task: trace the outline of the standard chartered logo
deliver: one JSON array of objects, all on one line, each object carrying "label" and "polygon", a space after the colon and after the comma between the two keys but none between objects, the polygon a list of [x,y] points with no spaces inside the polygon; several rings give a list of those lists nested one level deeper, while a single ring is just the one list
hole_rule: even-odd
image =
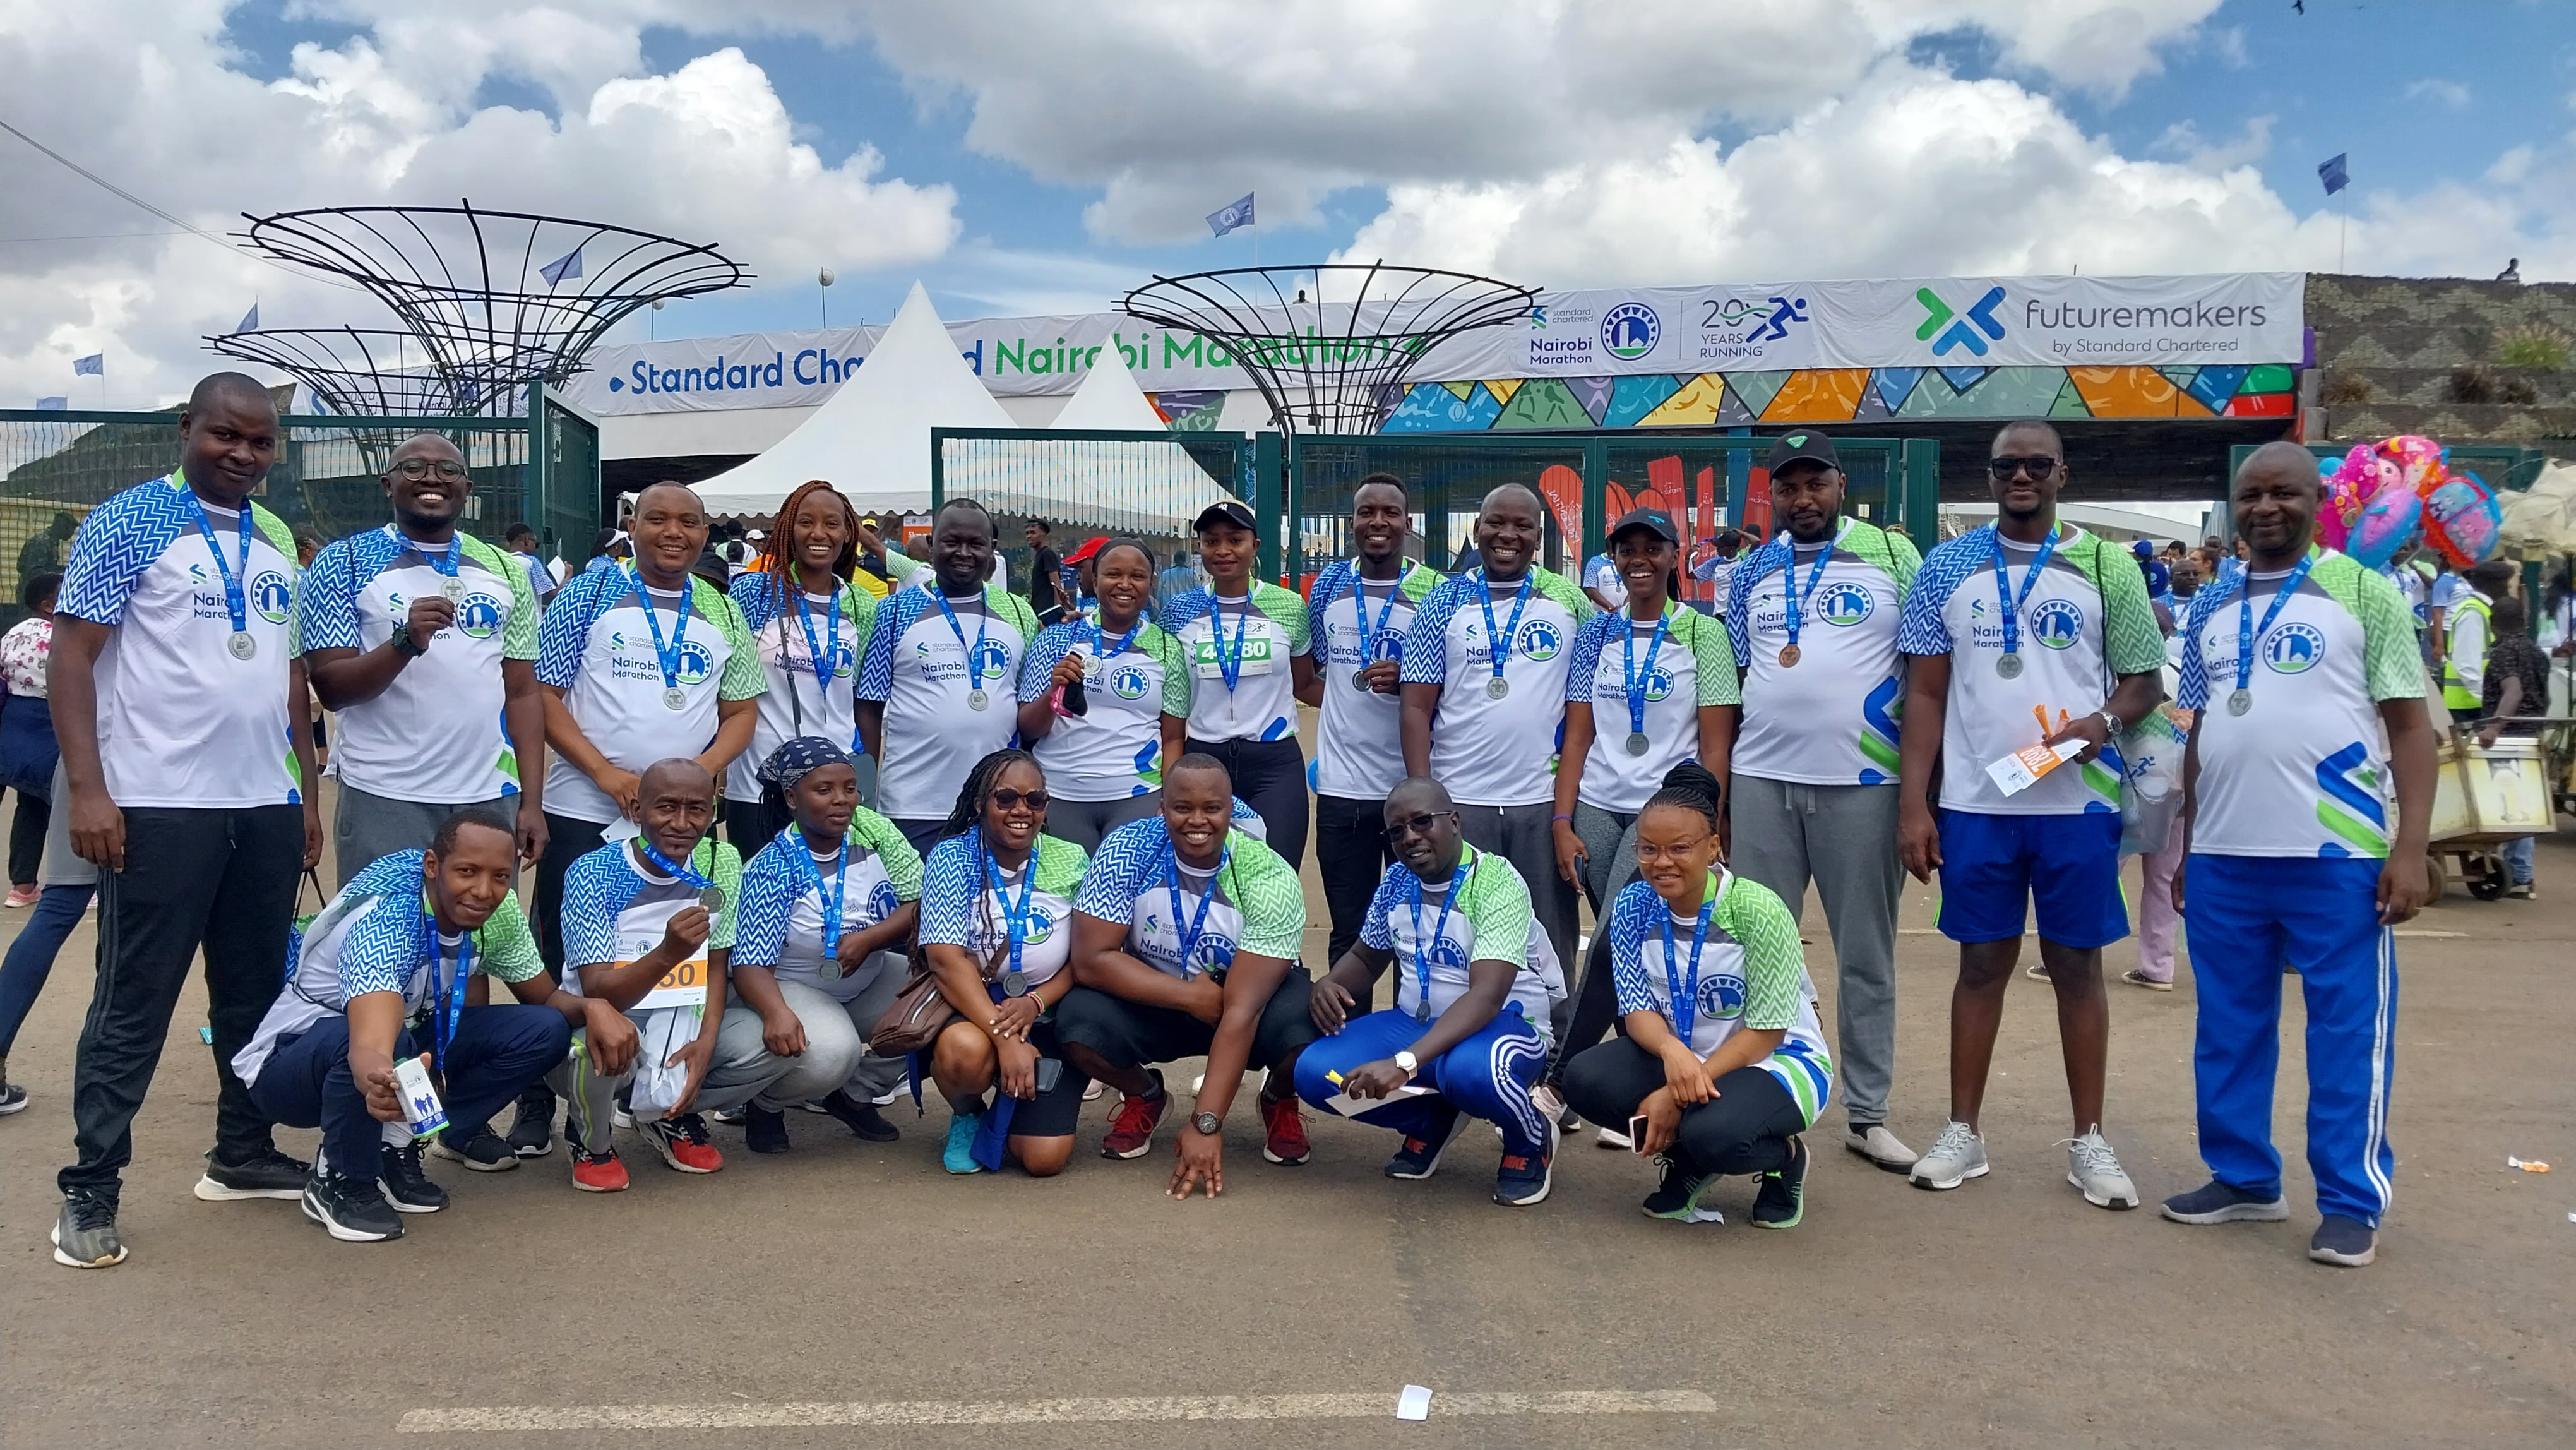
[{"label": "standard chartered logo", "polygon": [[1930,340],[1934,356],[1946,356],[1956,347],[1964,346],[1972,355],[1983,356],[1989,351],[1988,340],[2002,340],[2006,327],[1994,317],[1994,309],[2005,300],[2005,289],[1999,285],[1992,287],[1971,306],[1963,310],[1955,309],[1929,286],[1917,289],[1916,300],[1925,309],[1925,318],[1916,331],[1917,341]]}]

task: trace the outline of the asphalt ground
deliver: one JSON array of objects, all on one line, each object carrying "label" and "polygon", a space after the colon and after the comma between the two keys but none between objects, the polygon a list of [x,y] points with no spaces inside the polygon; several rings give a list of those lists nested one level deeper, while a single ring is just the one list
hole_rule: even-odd
[{"label": "asphalt ground", "polygon": [[[456,1203],[384,1246],[334,1243],[287,1202],[204,1204],[188,1194],[210,1133],[214,1081],[197,988],[178,1011],[123,1192],[124,1266],[76,1274],[50,1260],[54,1170],[68,1157],[71,1051],[89,995],[92,929],[74,935],[8,1066],[34,1103],[0,1124],[0,1340],[9,1374],[0,1444],[400,1446],[1585,1444],[2566,1444],[2576,1397],[2576,1157],[2567,1056],[2576,1034],[2576,838],[2542,843],[2538,903],[2443,901],[2404,937],[2393,1126],[2399,1196],[2375,1268],[2337,1271],[2304,1259],[2315,1212],[2303,1153],[2300,1010],[2287,1008],[2277,1127],[2294,1215],[2288,1224],[2184,1228],[2155,1217],[2153,1201],[2204,1180],[2193,1148],[2190,972],[2170,995],[2114,985],[2109,1134],[2151,1206],[2128,1214],[2090,1208],[2064,1180],[2065,1101],[2048,986],[2014,980],[1985,1116],[1994,1173],[1951,1193],[1924,1193],[1840,1150],[1840,1110],[1820,1124],[1804,1225],[1780,1234],[1747,1227],[1749,1179],[1718,1191],[1726,1225],[1679,1226],[1642,1217],[1649,1166],[1571,1138],[1545,1205],[1506,1211],[1487,1202],[1496,1140],[1473,1128],[1428,1183],[1383,1179],[1390,1134],[1318,1120],[1311,1164],[1268,1166],[1249,1110],[1232,1114],[1221,1200],[1165,1199],[1170,1131],[1134,1163],[1095,1156],[1108,1102],[1086,1109],[1080,1153],[1063,1177],[947,1176],[936,1161],[945,1110],[897,1111],[901,1142],[862,1144],[822,1117],[790,1114],[795,1152],[758,1158],[723,1128],[724,1173],[683,1178],[621,1134],[635,1187],[617,1197],[576,1194],[562,1150],[504,1175],[433,1163]],[[1920,1150],[1943,1122],[1950,946],[1933,934],[1930,893],[1912,889],[1900,923],[1900,1047],[1892,1126]],[[1812,899],[1804,918],[1821,991],[1833,996],[1829,938]],[[1406,1383],[1435,1390],[1426,1423],[1392,1418]],[[2558,1164],[2549,1176],[2507,1170],[2508,1155]],[[1310,872],[1310,958],[1324,941]],[[282,1130],[281,1145],[309,1156],[313,1132]],[[2105,952],[2112,976],[2135,960],[2126,943]]]}]

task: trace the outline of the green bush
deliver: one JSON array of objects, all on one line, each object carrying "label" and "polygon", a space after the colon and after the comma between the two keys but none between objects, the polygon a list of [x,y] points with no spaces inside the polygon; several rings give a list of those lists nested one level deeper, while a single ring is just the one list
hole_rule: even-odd
[{"label": "green bush", "polygon": [[2535,322],[2518,326],[2498,335],[2493,351],[2493,361],[2500,366],[2554,374],[2567,369],[2572,341],[2565,331],[2546,323]]}]

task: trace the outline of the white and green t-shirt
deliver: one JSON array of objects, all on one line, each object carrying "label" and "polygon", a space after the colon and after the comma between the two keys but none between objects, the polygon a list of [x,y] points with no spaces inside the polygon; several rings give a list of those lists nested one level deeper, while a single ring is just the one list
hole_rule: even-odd
[{"label": "white and green t-shirt", "polygon": [[[648,588],[628,569],[589,570],[569,581],[546,611],[539,629],[538,681],[565,690],[564,704],[592,746],[617,767],[638,774],[662,759],[697,755],[708,747],[717,732],[719,702],[755,698],[766,684],[740,611],[723,592],[693,578],[678,592]],[[619,806],[557,751],[549,764],[543,802],[549,812],[604,825],[620,818]],[[682,693],[681,708],[672,710],[665,697],[669,687],[653,632],[658,627],[662,646],[678,657],[673,679]]]},{"label": "white and green t-shirt", "polygon": [[[1898,649],[1901,613],[1921,561],[1910,541],[1851,519],[1843,520],[1819,576],[1816,561],[1827,545],[1797,546],[1783,534],[1746,557],[1731,571],[1726,622],[1743,669],[1743,716],[1731,756],[1733,773],[1786,782],[1833,785],[1893,783],[1897,780],[1904,663]],[[1800,597],[1797,663],[1785,666],[1778,659],[1788,644],[1788,596],[1794,586]]]},{"label": "white and green t-shirt", "polygon": [[1049,697],[1054,669],[1067,655],[1078,652],[1086,662],[1084,716],[1059,714],[1030,750],[1044,773],[1049,791],[1059,799],[1086,803],[1122,800],[1159,789],[1163,765],[1161,723],[1164,715],[1186,716],[1189,705],[1187,671],[1178,642],[1149,620],[1140,620],[1131,633],[1103,632],[1089,621],[1054,624],[1040,631],[1021,666],[1016,698],[1025,703]]},{"label": "white and green t-shirt", "polygon": [[743,869],[741,907],[730,964],[769,967],[780,980],[795,980],[846,1003],[864,993],[882,969],[874,959],[849,972],[825,976],[819,970],[827,950],[837,956],[840,942],[824,943],[826,885],[839,893],[842,936],[873,927],[922,894],[923,862],[899,829],[879,813],[860,806],[851,818],[840,853],[815,853],[802,831],[792,824],[759,850]]},{"label": "white and green t-shirt", "polygon": [[1444,578],[1431,568],[1407,560],[1397,580],[1373,581],[1361,577],[1354,560],[1339,559],[1324,568],[1309,589],[1309,632],[1324,690],[1319,715],[1315,783],[1318,794],[1358,800],[1382,800],[1404,776],[1400,737],[1401,693],[1382,693],[1353,686],[1355,674],[1372,663],[1401,658],[1405,637],[1418,606]]},{"label": "white and green t-shirt", "polygon": [[[659,868],[643,855],[641,840],[610,842],[574,861],[567,870],[561,915],[566,991],[584,996],[580,968],[595,965],[625,965],[640,960],[659,946],[672,918],[699,903],[702,885]],[[712,953],[732,949],[741,899],[742,863],[737,849],[728,843],[701,838],[686,863],[690,873],[723,891],[723,903],[710,913],[710,929],[693,962],[675,967],[629,1011],[640,1014],[666,1006],[703,1005],[710,976],[705,973]]]},{"label": "white and green t-shirt", "polygon": [[[1491,694],[1493,652],[1487,637],[1485,600],[1488,583],[1480,569],[1444,582],[1427,595],[1406,638],[1402,676],[1404,683],[1442,686],[1432,725],[1430,769],[1458,804],[1501,807],[1546,803],[1553,799],[1553,774],[1563,735],[1563,708],[1578,628],[1598,611],[1572,582],[1533,566],[1521,580],[1490,584],[1494,629],[1511,632],[1504,652],[1505,695]],[[1532,592],[1514,627],[1513,608],[1525,590]]]},{"label": "white and green t-shirt", "polygon": [[[488,801],[520,791],[520,767],[504,721],[503,662],[537,659],[539,614],[527,571],[515,557],[460,532],[453,540],[454,573],[467,592],[454,602],[454,622],[427,641],[427,653],[406,663],[380,695],[341,709],[334,755],[343,784],[379,797],[438,806]],[[386,644],[416,599],[443,591],[451,547],[412,541],[391,524],[325,546],[304,574],[298,621],[303,649],[373,650]]]},{"label": "white and green t-shirt", "polygon": [[[2198,712],[2198,769],[2190,843],[2193,852],[2232,856],[2385,857],[2396,816],[2378,702],[2423,697],[2424,673],[2407,604],[2395,584],[2340,553],[2315,548],[2310,571],[2267,629],[2262,627],[2290,571],[2244,575],[2201,589],[2186,622],[2177,706]],[[2249,590],[2254,638],[2248,674],[2249,710],[2238,716],[2227,705],[2238,686],[2240,635]]]},{"label": "white and green t-shirt", "polygon": [[[1716,900],[1704,935],[1699,933],[1697,916],[1681,917],[1643,880],[1633,881],[1614,898],[1609,922],[1615,990],[1620,1013],[1655,1012],[1704,1059],[1740,1030],[1784,1031],[1783,1041],[1759,1066],[1779,1079],[1811,1125],[1829,1098],[1833,1065],[1817,1011],[1815,990],[1806,969],[1796,920],[1778,896],[1762,884],[1722,871],[1711,885]],[[1677,998],[1689,1004],[1691,1019],[1685,1031],[1673,1006]]]},{"label": "white and green t-shirt", "polygon": [[1518,970],[1507,999],[1544,1041],[1554,1041],[1550,1005],[1565,994],[1562,973],[1544,933],[1537,928],[1527,884],[1504,857],[1465,847],[1457,871],[1439,882],[1424,883],[1401,861],[1389,866],[1361,924],[1360,939],[1367,946],[1392,953],[1397,981],[1396,1008],[1425,1020],[1437,1019],[1468,990],[1473,960],[1506,961]]},{"label": "white and green t-shirt", "polygon": [[[2015,816],[2118,810],[2123,762],[2108,748],[2093,762],[2062,767],[2007,798],[1988,776],[1986,766],[2103,707],[2114,687],[2113,676],[2161,672],[2165,661],[2162,635],[2133,556],[2061,521],[2041,578],[2029,576],[2042,548],[2002,539],[1991,524],[1941,544],[1925,560],[1904,603],[1897,646],[1902,654],[1952,657],[1943,736],[1942,808]],[[2001,673],[2006,641],[2004,590],[2016,601],[2015,675]],[[1996,567],[1999,551],[2005,579],[1999,588]]]},{"label": "white and green t-shirt", "polygon": [[[1581,627],[1566,689],[1568,702],[1589,704],[1595,733],[1578,781],[1578,799],[1599,810],[1633,814],[1659,789],[1664,775],[1683,760],[1698,757],[1698,712],[1702,707],[1739,704],[1736,664],[1724,622],[1673,601],[1667,601],[1665,635],[1658,646],[1655,620],[1635,621],[1626,604],[1615,614],[1597,615]],[[1631,658],[1642,683],[1642,731],[1648,744],[1643,755],[1629,754],[1626,743],[1639,726],[1627,690]]]},{"label": "white and green t-shirt", "polygon": [[982,848],[980,830],[973,829],[935,844],[925,862],[918,941],[923,945],[946,944],[962,947],[984,972],[998,1001],[1000,975],[1012,966],[1009,948],[1011,912],[1028,903],[1021,923],[1019,967],[1034,988],[1068,966],[1072,941],[1073,899],[1083,882],[1089,856],[1077,844],[1041,835],[1031,857],[1017,869],[1003,870]]},{"label": "white and green t-shirt", "polygon": [[[1255,580],[1248,595],[1224,599],[1208,588],[1193,589],[1175,598],[1163,613],[1163,626],[1180,644],[1189,663],[1188,738],[1206,742],[1297,739],[1292,658],[1308,653],[1310,636],[1306,605],[1292,592],[1277,585]],[[1231,687],[1225,675],[1239,659]]]},{"label": "white and green t-shirt", "polygon": [[[950,600],[938,592],[935,577],[924,587],[897,590],[878,608],[855,697],[883,704],[878,809],[897,821],[947,818],[969,772],[985,755],[1007,746],[1016,734],[1016,704],[1022,657],[1038,627],[1025,601],[997,585],[987,585],[981,596]],[[986,708],[971,708],[976,690],[982,690]]]},{"label": "white and green t-shirt", "polygon": [[[1090,862],[1075,909],[1098,920],[1126,925],[1126,951],[1156,970],[1185,980],[1209,970],[1230,968],[1239,952],[1296,962],[1306,920],[1303,890],[1296,871],[1264,844],[1239,830],[1228,831],[1223,857],[1215,867],[1202,870],[1177,860],[1163,817],[1154,814],[1111,830]],[[1184,951],[1184,938],[1194,926],[1197,932]]]},{"label": "white and green t-shirt", "polygon": [[[844,583],[828,596],[797,589],[805,609],[778,587],[778,577],[765,571],[749,571],[735,578],[728,593],[741,613],[763,673],[766,688],[759,697],[751,745],[728,767],[725,794],[734,801],[758,801],[763,793],[757,771],[786,740],[802,735],[828,739],[848,750],[857,748],[853,697],[860,659],[869,642],[878,602],[864,590]],[[818,649],[829,661],[829,682],[814,662]]]}]

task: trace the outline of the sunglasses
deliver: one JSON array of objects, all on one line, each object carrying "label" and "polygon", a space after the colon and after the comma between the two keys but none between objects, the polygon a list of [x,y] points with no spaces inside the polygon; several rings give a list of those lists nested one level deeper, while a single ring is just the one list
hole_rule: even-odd
[{"label": "sunglasses", "polygon": [[1989,466],[1992,476],[1998,481],[2010,481],[2016,474],[2026,470],[2032,479],[2045,479],[2060,465],[2060,459],[2045,455],[2028,456],[1999,456],[1990,459]]},{"label": "sunglasses", "polygon": [[457,460],[404,459],[393,466],[392,470],[411,480],[425,479],[435,474],[439,479],[452,481],[464,479],[468,473],[467,466]]},{"label": "sunglasses", "polygon": [[992,805],[1006,811],[1017,809],[1024,805],[1031,811],[1041,813],[1047,810],[1051,801],[1051,795],[1043,789],[1025,792],[1011,788],[997,787],[990,792],[989,799]]}]

